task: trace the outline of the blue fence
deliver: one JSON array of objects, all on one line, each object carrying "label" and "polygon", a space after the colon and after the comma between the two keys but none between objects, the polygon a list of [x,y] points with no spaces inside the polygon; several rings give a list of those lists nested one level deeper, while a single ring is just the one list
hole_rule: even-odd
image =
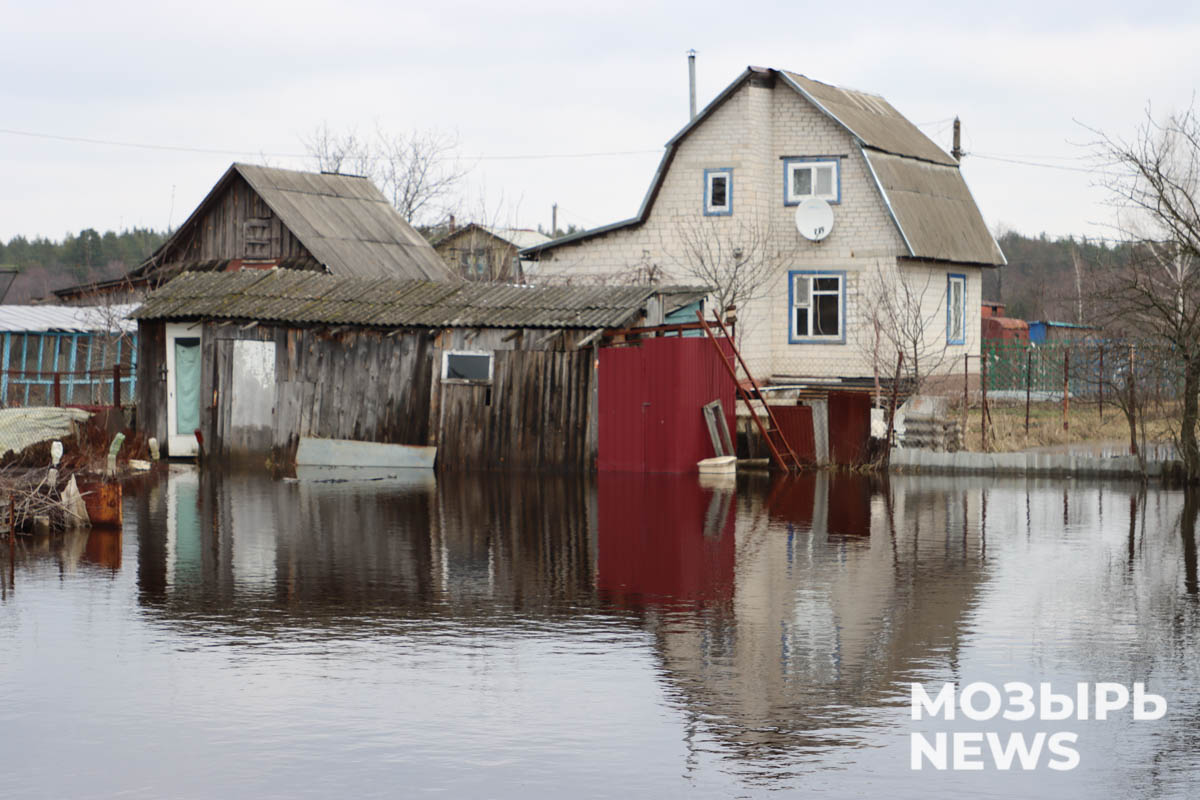
[{"label": "blue fence", "polygon": [[0,360],[0,406],[47,406],[60,405],[107,406],[131,403],[136,389],[136,333],[78,332],[23,332],[4,332]]}]

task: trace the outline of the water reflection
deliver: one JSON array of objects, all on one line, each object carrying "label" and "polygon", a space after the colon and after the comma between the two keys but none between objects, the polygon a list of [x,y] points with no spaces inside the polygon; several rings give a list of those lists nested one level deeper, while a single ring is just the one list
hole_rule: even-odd
[{"label": "water reflection", "polygon": [[[96,673],[126,760],[185,722],[204,761],[250,752],[255,762],[294,763],[295,777],[264,784],[251,764],[235,763],[219,775],[193,774],[212,795],[292,794],[317,780],[368,796],[396,769],[415,787],[466,795],[557,796],[573,788],[721,796],[787,789],[822,790],[845,796],[884,789],[947,796],[981,791],[1044,797],[1183,793],[1197,788],[1200,705],[1192,689],[1200,675],[1195,496],[1128,485],[827,474],[703,483],[692,477],[651,475],[545,476],[304,476],[295,482],[175,468],[127,499],[127,532],[23,540],[3,600],[17,613],[0,616],[22,664],[34,670],[49,655],[34,632],[67,609],[86,608],[87,626],[105,634],[55,640],[53,659],[110,659],[113,674]],[[1169,717],[1159,725],[1085,727],[1084,768],[1068,775],[988,773],[914,774],[908,768],[907,683],[971,680],[1147,681],[1172,704]],[[0,793],[81,794],[69,775],[28,779],[0,770]],[[40,691],[0,665],[0,697]],[[155,781],[134,769],[105,785],[115,793]],[[143,662],[146,688],[112,676]],[[33,717],[17,713],[8,727],[36,729]],[[89,738],[57,740],[77,757]],[[50,715],[72,716],[43,691]],[[158,708],[161,695],[195,699]],[[122,709],[147,706],[132,722]],[[63,672],[55,686],[83,679]]]}]

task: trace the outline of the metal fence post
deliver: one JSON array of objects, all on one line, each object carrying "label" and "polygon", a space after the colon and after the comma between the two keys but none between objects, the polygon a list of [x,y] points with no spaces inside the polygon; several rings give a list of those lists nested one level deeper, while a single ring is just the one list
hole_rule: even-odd
[{"label": "metal fence post", "polygon": [[988,421],[989,417],[987,397],[987,389],[988,371],[987,366],[988,360],[986,350],[981,355],[981,371],[980,375],[981,383],[981,427],[982,449],[985,454],[988,450]]},{"label": "metal fence post", "polygon": [[1032,349],[1026,349],[1027,360],[1026,369],[1026,384],[1025,413],[1025,435],[1028,436],[1030,423],[1031,378],[1032,353]]},{"label": "metal fence post", "polygon": [[1069,431],[1069,381],[1070,359],[1070,349],[1065,347],[1063,365],[1064,363],[1062,408],[1063,422],[1063,431]]}]

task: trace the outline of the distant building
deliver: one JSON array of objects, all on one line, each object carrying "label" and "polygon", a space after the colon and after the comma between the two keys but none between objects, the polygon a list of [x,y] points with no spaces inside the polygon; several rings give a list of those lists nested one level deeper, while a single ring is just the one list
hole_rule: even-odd
[{"label": "distant building", "polygon": [[1006,304],[998,301],[983,300],[981,308],[981,318],[986,319],[992,317],[1005,317]]},{"label": "distant building", "polygon": [[[920,316],[928,349],[947,353],[939,368],[949,375],[962,375],[964,356],[979,355],[982,270],[1006,263],[953,158],[880,96],[833,86],[784,70],[749,67],[667,143],[666,150],[636,217],[529,247],[521,255],[538,263],[538,281],[580,284],[653,278],[667,282],[698,283],[685,265],[697,261],[693,243],[699,236],[713,258],[737,259],[753,248],[777,259],[758,299],[737,310],[741,349],[756,376],[776,384],[866,382],[873,372],[870,283],[879,272],[914,289],[891,294],[911,297],[907,306]],[[798,231],[797,210],[832,212],[831,227],[823,222]],[[967,359],[973,372],[979,359]]]},{"label": "distant building", "polygon": [[550,237],[535,230],[486,226],[474,223],[450,231],[434,243],[434,248],[451,269],[467,280],[525,283],[530,276],[526,274],[530,267],[536,270],[536,262],[521,260],[519,250],[551,241]]},{"label": "distant building", "polygon": [[982,320],[982,337],[985,342],[1015,342],[1023,344],[1028,344],[1030,340],[1030,333],[1028,324],[1023,320],[999,316],[985,316]]},{"label": "distant building", "polygon": [[182,272],[205,272],[281,268],[312,271],[340,276],[424,280],[458,280],[423,237],[406,222],[369,179],[358,176],[296,171],[237,163],[230,167],[196,209],[159,249],[123,278],[61,289],[54,293],[62,303],[131,302]]},{"label": "distant building", "polygon": [[1029,341],[1034,344],[1040,344],[1048,342],[1073,341],[1092,339],[1096,337],[1099,329],[1091,326],[1057,321],[1032,321],[1028,322],[1029,330]]},{"label": "distant building", "polygon": [[110,406],[118,400],[125,404],[133,400],[136,363],[136,323],[127,318],[136,306],[130,305],[65,307],[52,305],[0,305],[0,406]]}]

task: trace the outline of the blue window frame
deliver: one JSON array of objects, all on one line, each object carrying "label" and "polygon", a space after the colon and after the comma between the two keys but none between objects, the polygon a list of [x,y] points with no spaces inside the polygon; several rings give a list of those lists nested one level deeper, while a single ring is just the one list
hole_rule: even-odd
[{"label": "blue window frame", "polygon": [[733,168],[714,168],[704,170],[704,203],[703,212],[705,216],[727,216],[732,214]]},{"label": "blue window frame", "polygon": [[947,310],[946,339],[948,345],[964,345],[966,338],[966,274],[949,273],[947,277],[947,283],[946,306]]},{"label": "blue window frame", "polygon": [[789,342],[795,344],[844,344],[846,340],[846,273],[842,271],[808,270],[792,270],[788,272],[789,282]]},{"label": "blue window frame", "polygon": [[808,199],[815,198],[823,199],[832,204],[840,203],[840,158],[836,156],[789,157],[784,160],[784,206],[795,206]]}]

